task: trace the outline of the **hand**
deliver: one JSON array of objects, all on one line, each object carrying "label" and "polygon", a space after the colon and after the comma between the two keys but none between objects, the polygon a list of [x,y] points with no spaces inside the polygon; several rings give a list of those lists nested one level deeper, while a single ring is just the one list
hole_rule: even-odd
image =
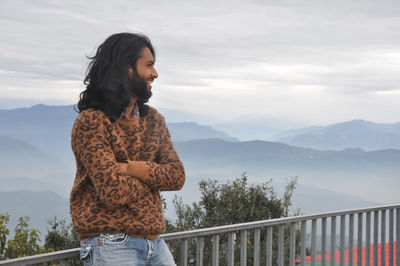
[{"label": "hand", "polygon": [[119,168],[119,172],[124,175],[128,175],[128,163],[117,163],[117,165]]}]

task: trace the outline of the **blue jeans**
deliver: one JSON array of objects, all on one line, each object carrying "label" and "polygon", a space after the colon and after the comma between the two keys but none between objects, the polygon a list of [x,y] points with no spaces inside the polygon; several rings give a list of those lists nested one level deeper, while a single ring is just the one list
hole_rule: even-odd
[{"label": "blue jeans", "polygon": [[98,236],[89,238],[82,241],[80,251],[80,258],[84,265],[85,266],[93,265],[96,266],[111,266],[143,265],[176,266],[176,265],[166,243],[159,237],[155,239],[151,240],[145,238],[131,237],[123,233],[116,233],[112,234],[102,234]]}]

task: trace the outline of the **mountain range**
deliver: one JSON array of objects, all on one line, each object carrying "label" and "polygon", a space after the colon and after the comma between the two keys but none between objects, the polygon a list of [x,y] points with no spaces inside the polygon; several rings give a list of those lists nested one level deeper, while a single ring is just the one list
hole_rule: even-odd
[{"label": "mountain range", "polygon": [[281,132],[271,139],[275,141],[282,142],[291,145],[322,150],[338,150],[350,148],[361,148],[367,150],[396,149],[400,149],[400,123],[390,124],[379,124],[368,121],[360,120],[353,120],[351,121],[325,126],[317,126],[285,131]]},{"label": "mountain range", "polygon": [[[282,132],[275,136],[293,144],[262,140],[240,141],[234,135],[227,134],[210,126],[200,125],[193,122],[180,122],[168,123],[170,132],[179,155],[185,165],[187,181],[183,191],[179,192],[188,203],[199,198],[197,184],[204,179],[214,178],[224,183],[246,172],[250,183],[260,183],[273,179],[274,184],[283,183],[288,177],[299,176],[299,196],[295,200],[303,210],[318,211],[369,206],[379,203],[399,202],[398,189],[400,185],[400,150],[396,149],[397,142],[390,138],[399,139],[396,125],[382,125],[357,120],[325,127],[316,127]],[[58,193],[65,199],[68,195],[73,183],[75,171],[75,163],[70,147],[70,130],[77,114],[71,106],[55,106],[37,105],[30,108],[22,108],[10,110],[0,110],[0,184],[0,191],[15,191],[27,189],[38,192],[46,190]],[[296,135],[322,134],[321,140],[316,148],[304,148],[308,145],[296,141]],[[370,132],[380,132],[380,139],[387,139],[388,148],[376,150],[371,146],[375,135]],[[356,148],[357,134],[362,145],[367,145],[372,151]],[[318,150],[330,140],[328,136],[332,136],[332,147],[328,150]],[[167,192],[166,197],[171,201],[173,192]],[[346,142],[338,142],[340,138],[348,141],[347,145],[339,146]],[[17,208],[8,204],[3,210]],[[383,141],[374,143],[376,149]],[[339,151],[336,147],[345,147]],[[3,202],[13,203],[8,199]],[[351,127],[357,129],[352,133]]]},{"label": "mountain range", "polygon": [[[167,113],[166,121],[175,121],[167,124],[174,141],[186,141],[196,139],[207,139],[216,138],[231,141],[238,141],[244,132],[254,137],[250,140],[257,139],[284,143],[289,145],[322,150],[341,150],[351,148],[358,148],[366,150],[400,149],[400,123],[388,124],[380,124],[362,120],[355,120],[324,126],[316,126],[297,129],[283,130],[269,125],[262,121],[258,121],[243,123],[225,123],[212,126],[200,125],[194,122],[176,122],[179,117],[187,117],[176,111],[161,109]],[[42,151],[54,154],[58,145],[69,150],[69,137],[73,122],[77,114],[73,105],[61,106],[52,106],[39,104],[28,108],[20,108],[8,110],[0,110],[0,135],[22,140],[40,148]]]}]

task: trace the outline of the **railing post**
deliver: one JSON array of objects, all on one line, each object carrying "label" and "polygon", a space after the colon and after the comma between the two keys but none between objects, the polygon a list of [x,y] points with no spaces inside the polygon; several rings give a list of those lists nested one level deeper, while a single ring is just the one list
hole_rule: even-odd
[{"label": "railing post", "polygon": [[260,264],[260,240],[261,230],[260,228],[256,228],[254,232],[254,266],[259,266]]},{"label": "railing post", "polygon": [[187,266],[188,257],[187,253],[188,249],[188,246],[187,239],[182,239],[184,240],[181,240],[180,258],[180,265],[185,266]]},{"label": "railing post", "polygon": [[315,219],[312,220],[311,238],[311,265],[314,266],[315,266],[316,260],[316,242],[317,220]]},{"label": "railing post", "polygon": [[389,266],[393,266],[394,260],[393,262],[394,254],[393,250],[394,232],[394,220],[393,222],[394,216],[394,211],[395,210],[391,209],[389,211]]},{"label": "railing post", "polygon": [[202,237],[197,237],[196,240],[196,266],[203,266],[203,258],[204,242],[204,238]]},{"label": "railing post", "polygon": [[324,266],[326,265],[326,223],[327,219],[325,216],[323,219],[322,217],[321,232],[321,242],[322,240],[321,247],[321,251],[322,255],[321,260],[321,265]]},{"label": "railing post", "polygon": [[284,226],[285,225],[281,224],[279,225],[278,234],[278,266],[283,266],[284,262]]},{"label": "railing post", "polygon": [[375,211],[374,214],[374,249],[373,247],[374,252],[373,254],[374,260],[374,264],[372,265],[378,265],[378,245],[379,227],[379,211]]},{"label": "railing post", "polygon": [[240,251],[240,266],[246,266],[247,264],[247,230],[242,230],[241,233]]},{"label": "railing post", "polygon": [[353,256],[354,256],[353,252],[354,242],[354,214],[350,214],[349,219],[349,266],[353,266],[353,262],[354,260]]},{"label": "railing post", "polygon": [[289,266],[295,266],[295,255],[296,249],[295,245],[296,241],[296,233],[295,231],[296,227],[296,223],[291,223],[290,226],[290,251],[289,262]]},{"label": "railing post", "polygon": [[345,215],[341,215],[340,224],[340,266],[344,266],[345,258],[344,249],[345,251],[345,229],[346,231],[345,222]]},{"label": "railing post", "polygon": [[359,213],[358,216],[358,233],[357,246],[358,252],[357,265],[362,265],[362,255],[363,235],[363,213]]},{"label": "railing post", "polygon": [[273,228],[272,226],[268,226],[267,229],[266,250],[266,265],[268,266],[272,266],[272,244],[273,232]]},{"label": "railing post", "polygon": [[367,212],[366,217],[366,266],[370,266],[371,256],[370,245],[371,247],[371,212]]},{"label": "railing post", "polygon": [[336,216],[332,216],[331,219],[331,239],[330,256],[330,265],[335,265],[336,249]]},{"label": "railing post", "polygon": [[381,265],[386,265],[385,260],[386,262],[386,209],[382,209],[384,210],[381,210]]},{"label": "railing post", "polygon": [[227,255],[227,265],[230,266],[234,266],[234,240],[235,234],[234,232],[230,232],[229,234],[228,232],[228,238]]},{"label": "railing post", "polygon": [[301,241],[300,239],[301,245],[300,243],[301,247],[300,255],[301,257],[301,266],[305,266],[306,254],[306,226],[307,222],[308,221],[304,220],[302,221],[301,222]]},{"label": "railing post", "polygon": [[219,264],[219,235],[213,235],[212,240],[212,266],[218,266]]}]

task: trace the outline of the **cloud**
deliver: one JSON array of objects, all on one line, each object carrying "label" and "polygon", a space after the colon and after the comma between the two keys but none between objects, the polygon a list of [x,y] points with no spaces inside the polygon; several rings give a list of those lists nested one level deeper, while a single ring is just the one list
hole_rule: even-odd
[{"label": "cloud", "polygon": [[[313,116],[313,121],[321,121],[329,115],[332,120],[341,119],[344,115],[331,116],[343,102],[351,103],[361,107],[371,102],[378,110],[365,107],[364,118],[375,117],[386,117],[385,121],[397,119],[395,115],[385,113],[388,109],[378,107],[389,102],[394,104],[390,110],[400,111],[393,101],[400,100],[398,71],[400,64],[400,14],[400,3],[394,0],[382,2],[372,0],[360,1],[328,1],[320,2],[316,0],[296,1],[227,1],[167,1],[153,0],[140,2],[120,0],[111,2],[102,0],[60,2],[47,0],[35,1],[1,1],[0,20],[2,28],[7,30],[0,38],[0,75],[3,81],[0,87],[3,97],[17,98],[21,95],[35,95],[43,89],[42,100],[57,99],[75,101],[77,84],[81,84],[87,62],[84,55],[92,55],[99,44],[111,33],[123,31],[141,32],[150,36],[157,50],[157,65],[160,77],[156,83],[153,104],[164,107],[177,106],[177,102],[191,103],[178,106],[188,111],[201,113],[208,109],[211,114],[218,114],[222,120],[237,115],[288,117],[293,116],[306,120]],[[348,120],[359,114],[356,108],[347,108]],[[70,94],[64,92],[70,86]],[[27,87],[35,93],[27,93]],[[361,102],[353,102],[355,96]]]}]

